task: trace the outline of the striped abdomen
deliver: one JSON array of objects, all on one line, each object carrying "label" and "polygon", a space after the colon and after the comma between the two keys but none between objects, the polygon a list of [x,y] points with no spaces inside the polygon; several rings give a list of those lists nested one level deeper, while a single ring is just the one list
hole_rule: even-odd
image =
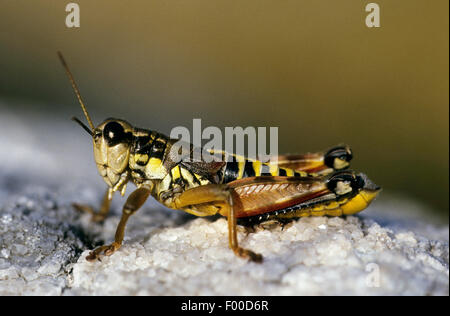
[{"label": "striped abdomen", "polygon": [[242,158],[237,161],[231,161],[227,162],[224,168],[223,174],[222,183],[228,183],[232,181],[241,179],[249,177],[270,176],[281,176],[302,177],[309,176],[306,172],[301,171],[297,171],[288,168],[280,167],[276,164],[272,163],[263,163],[259,161],[251,160]]}]

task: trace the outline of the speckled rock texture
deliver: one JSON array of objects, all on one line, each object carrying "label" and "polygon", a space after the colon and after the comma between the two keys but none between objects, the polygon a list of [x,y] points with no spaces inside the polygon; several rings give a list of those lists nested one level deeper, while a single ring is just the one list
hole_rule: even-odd
[{"label": "speckled rock texture", "polygon": [[73,268],[73,277],[70,292],[78,294],[112,294],[201,295],[345,295],[356,294],[360,295],[381,294],[420,295],[448,294],[448,243],[420,237],[410,231],[396,231],[382,227],[372,219],[346,218],[304,218],[288,225],[269,228],[256,227],[255,232],[246,234],[245,228],[241,230],[242,245],[263,254],[265,259],[263,264],[249,263],[236,257],[228,248],[226,222],[223,218],[212,222],[204,219],[195,219],[181,226],[156,229],[145,237],[140,233],[133,234],[126,246],[116,255],[106,258],[100,263],[90,263],[83,260],[88,252],[84,252]]},{"label": "speckled rock texture", "polygon": [[88,215],[77,213],[71,206],[72,202],[99,205],[105,187],[94,166],[89,137],[76,126],[70,125],[69,121],[53,120],[52,130],[59,130],[58,134],[48,132],[49,117],[31,120],[25,115],[13,115],[8,111],[0,111],[0,126],[17,130],[13,138],[5,137],[6,133],[0,133],[2,148],[0,168],[0,295],[449,295],[449,236],[448,219],[445,223],[429,217],[428,208],[410,200],[391,196],[384,191],[370,208],[359,215],[345,218],[304,218],[284,225],[276,224],[239,227],[239,238],[242,246],[263,254],[265,261],[261,264],[250,263],[236,257],[228,247],[227,224],[224,218],[196,218],[178,211],[167,210],[151,199],[129,222],[123,247],[110,257],[103,257],[101,262],[87,262],[85,258],[93,247],[112,241],[124,198],[114,197],[111,215],[101,224],[90,222]]}]

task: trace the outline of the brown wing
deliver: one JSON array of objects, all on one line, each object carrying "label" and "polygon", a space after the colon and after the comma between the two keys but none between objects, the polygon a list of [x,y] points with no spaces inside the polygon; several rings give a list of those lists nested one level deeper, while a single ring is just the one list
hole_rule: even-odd
[{"label": "brown wing", "polygon": [[283,209],[310,201],[331,200],[335,198],[335,194],[327,188],[325,178],[297,177],[253,177],[237,180],[229,183],[228,186],[233,189],[235,203],[234,207],[238,218],[254,216],[271,212]]}]

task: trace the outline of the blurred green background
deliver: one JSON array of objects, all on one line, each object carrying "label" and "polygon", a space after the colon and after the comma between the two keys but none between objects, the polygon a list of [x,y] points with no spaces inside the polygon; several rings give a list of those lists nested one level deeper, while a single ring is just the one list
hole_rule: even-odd
[{"label": "blurred green background", "polygon": [[270,1],[262,0],[232,1],[186,0],[112,1],[77,1],[81,10],[81,27],[69,29],[65,25],[65,5],[71,1],[44,1],[0,0],[0,98],[26,100],[31,104],[39,104],[38,111],[82,115],[55,52],[61,49],[69,63],[95,123],[112,116],[126,119],[138,126],[169,133],[172,127],[181,125],[191,127],[193,118],[202,118],[203,126],[279,126],[279,152],[290,153],[321,150],[339,143],[351,144],[355,154],[353,169],[364,171],[388,193],[400,193],[424,202],[448,218],[449,200],[449,67],[448,0],[415,0],[377,1],[381,10],[381,28],[366,28],[364,6],[371,1],[349,0]]}]

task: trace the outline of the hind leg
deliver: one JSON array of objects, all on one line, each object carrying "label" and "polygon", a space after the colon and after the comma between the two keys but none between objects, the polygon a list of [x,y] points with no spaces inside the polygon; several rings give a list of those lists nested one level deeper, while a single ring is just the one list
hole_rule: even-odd
[{"label": "hind leg", "polygon": [[[183,209],[198,205],[204,206],[209,204],[215,206],[219,206],[221,209],[220,214],[227,216],[228,224],[228,228],[229,246],[237,256],[256,262],[262,262],[262,256],[250,250],[240,247],[238,243],[237,232],[237,222],[233,195],[231,190],[226,185],[212,184],[196,187],[185,191],[175,198],[170,207],[177,209]],[[214,214],[202,214],[205,216]]]}]

